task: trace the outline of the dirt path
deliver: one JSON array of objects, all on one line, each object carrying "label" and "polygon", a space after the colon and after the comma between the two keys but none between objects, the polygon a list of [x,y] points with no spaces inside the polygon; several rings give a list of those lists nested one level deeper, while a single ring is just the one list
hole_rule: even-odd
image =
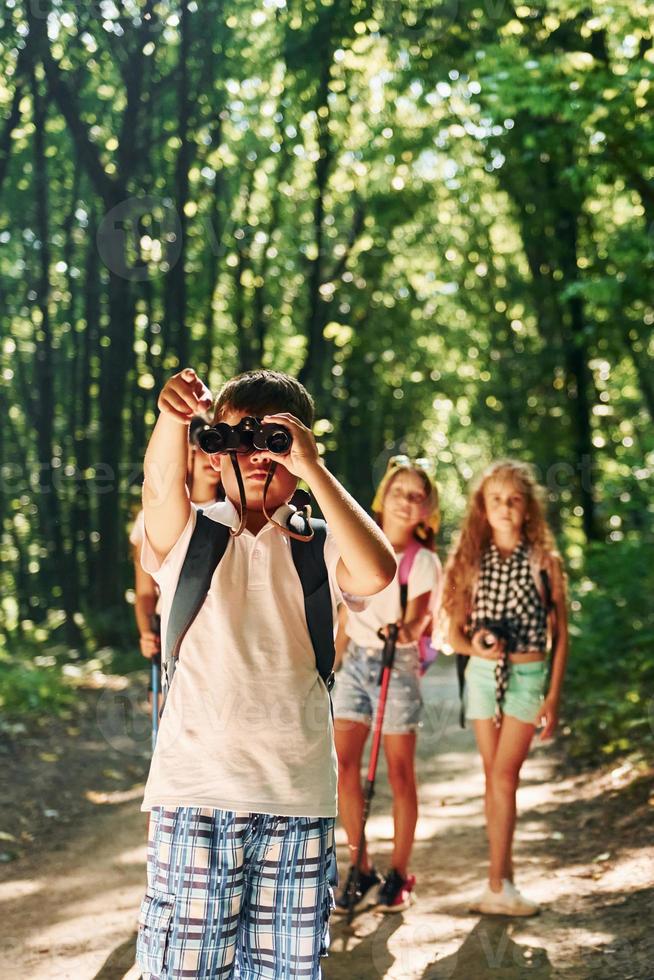
[{"label": "dirt path", "polygon": [[[481,774],[471,735],[458,729],[458,704],[451,665],[443,661],[425,681],[426,710],[419,755],[421,814],[413,864],[418,880],[416,904],[404,915],[382,917],[369,913],[357,920],[354,933],[348,933],[341,921],[333,924],[331,954],[324,968],[324,980],[504,980],[562,978],[573,980],[653,980],[652,906],[654,897],[653,776],[636,779],[629,768],[583,776],[560,776],[554,750],[537,747],[527,763],[520,795],[516,855],[518,885],[547,907],[540,917],[529,920],[481,919],[466,913],[466,905],[482,885],[485,868]],[[42,789],[39,805],[30,821],[35,842],[0,870],[0,889],[3,929],[3,974],[15,980],[118,980],[139,975],[132,967],[137,912],[144,886],[145,819],[139,808],[148,753],[146,729],[134,723],[127,737],[117,720],[115,702],[103,694],[90,712],[83,735],[60,752],[55,782],[39,769],[33,748],[14,753],[13,766]],[[369,828],[372,847],[382,868],[391,848],[390,800],[383,771]],[[17,798],[12,806],[24,814],[27,805]],[[0,812],[3,820],[16,814],[5,805]],[[341,867],[346,859],[339,835]],[[140,691],[120,708],[137,702]],[[51,815],[60,808],[62,823]],[[67,792],[69,808],[61,807]]]}]

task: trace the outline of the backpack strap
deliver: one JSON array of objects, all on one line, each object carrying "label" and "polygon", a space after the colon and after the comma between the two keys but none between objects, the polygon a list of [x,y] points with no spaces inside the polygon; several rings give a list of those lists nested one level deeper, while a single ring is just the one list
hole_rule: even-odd
[{"label": "backpack strap", "polygon": [[412,538],[406,548],[399,565],[398,573],[402,619],[405,619],[408,602],[408,583],[411,572],[416,556],[423,546],[414,538]]},{"label": "backpack strap", "polygon": [[328,690],[332,688],[334,681],[334,664],[335,656],[332,600],[324,552],[328,525],[322,520],[311,518],[310,523],[314,533],[313,539],[302,541],[291,538],[290,543],[293,561],[303,590],[306,620],[316,659],[316,667]]},{"label": "backpack strap", "polygon": [[547,688],[549,689],[556,652],[558,640],[557,615],[556,606],[554,600],[551,579],[549,570],[543,567],[540,571],[540,578],[543,591],[543,599],[548,627],[549,635],[550,653],[547,672]]},{"label": "backpack strap", "polygon": [[207,595],[215,569],[225,552],[230,539],[229,527],[207,518],[198,508],[195,526],[179,577],[171,608],[166,633],[163,663],[165,675],[165,688],[164,697],[171,684],[181,644],[192,623],[196,617]]},{"label": "backpack strap", "polygon": [[456,653],[456,667],[459,690],[459,724],[462,729],[466,729],[465,718],[465,706],[464,702],[465,680],[465,670],[470,659],[470,655]]},{"label": "backpack strap", "polygon": [[552,571],[553,559],[552,554],[539,548],[530,550],[530,564],[531,572],[544,608],[548,625],[550,649],[553,655],[556,648],[556,610],[553,593],[552,580]]},{"label": "backpack strap", "polygon": [[545,610],[548,615],[553,607],[553,602],[551,584],[549,573],[547,569],[541,567],[540,572],[540,579]]},{"label": "backpack strap", "polygon": [[[196,523],[179,577],[167,626],[164,657],[165,685],[164,697],[171,684],[182,641],[206,598],[215,569],[224,555],[230,540],[229,528],[207,517],[198,509]],[[325,521],[310,519],[315,536],[309,541],[291,540],[292,558],[302,586],[307,623],[315,655],[317,668],[329,691],[333,685],[334,648],[332,602],[324,551],[327,529]]]},{"label": "backpack strap", "polygon": [[549,689],[555,659],[558,640],[557,614],[552,581],[552,576],[555,559],[551,552],[541,549],[532,549],[530,556],[530,563],[532,574],[545,610],[549,645],[549,653],[547,669],[546,689]]},{"label": "backpack strap", "polygon": [[541,572],[547,568],[547,564],[546,555],[540,547],[536,547],[530,546],[528,558],[531,574],[543,606],[547,609],[548,597],[545,590],[545,585]]}]

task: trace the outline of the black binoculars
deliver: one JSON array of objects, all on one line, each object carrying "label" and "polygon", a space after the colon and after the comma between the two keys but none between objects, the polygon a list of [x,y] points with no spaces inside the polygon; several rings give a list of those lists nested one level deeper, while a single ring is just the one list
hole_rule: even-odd
[{"label": "black binoculars", "polygon": [[262,424],[261,419],[247,416],[239,421],[237,425],[231,426],[222,421],[213,426],[206,426],[197,434],[197,443],[206,454],[216,454],[232,452],[239,454],[247,454],[257,450],[263,450],[276,454],[286,454],[292,445],[292,437],[290,431],[284,426],[274,423]]}]

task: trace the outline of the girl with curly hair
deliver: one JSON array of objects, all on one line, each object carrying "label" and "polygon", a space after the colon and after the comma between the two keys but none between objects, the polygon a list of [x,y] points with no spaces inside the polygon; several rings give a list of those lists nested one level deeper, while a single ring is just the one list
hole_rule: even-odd
[{"label": "girl with curly hair", "polygon": [[[541,740],[551,736],[556,727],[568,646],[565,575],[544,512],[542,493],[528,465],[508,459],[489,466],[472,491],[457,544],[446,565],[442,610],[447,623],[447,639],[453,651],[470,656],[465,672],[467,717],[472,721],[485,772],[485,816],[490,855],[489,883],[472,910],[484,913],[526,916],[538,914],[539,906],[523,896],[514,886],[512,851],[516,817],[516,797],[521,770],[537,726],[542,725]],[[553,665],[548,684],[546,660],[549,644]]]}]

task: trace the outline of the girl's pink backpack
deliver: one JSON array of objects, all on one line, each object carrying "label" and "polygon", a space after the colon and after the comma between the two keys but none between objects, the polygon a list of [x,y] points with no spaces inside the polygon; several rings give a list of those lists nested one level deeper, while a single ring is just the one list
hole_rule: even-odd
[{"label": "girl's pink backpack", "polygon": [[[419,641],[421,675],[423,675],[436,658],[439,650],[432,645],[432,624],[438,621],[443,585],[443,575],[441,563],[435,555],[437,564],[437,570],[436,579],[430,595],[425,623],[425,629]],[[412,538],[405,551],[399,566],[399,577],[402,617],[405,617],[408,601],[408,580],[417,554],[424,546]]]}]

